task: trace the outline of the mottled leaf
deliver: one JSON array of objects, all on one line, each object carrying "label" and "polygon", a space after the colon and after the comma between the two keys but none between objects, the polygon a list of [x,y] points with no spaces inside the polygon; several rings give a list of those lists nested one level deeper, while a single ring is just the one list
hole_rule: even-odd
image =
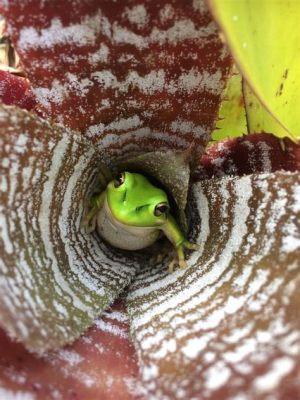
[{"label": "mottled leaf", "polygon": [[140,364],[143,382],[152,398],[177,399],[231,399],[235,398],[256,399],[295,399],[300,397],[300,300],[299,295],[300,273],[300,181],[298,173],[279,172],[272,174],[249,175],[244,177],[209,180],[194,185],[192,189],[191,210],[193,229],[191,235],[200,244],[200,250],[192,253],[188,261],[189,269],[168,274],[166,261],[155,269],[144,268],[130,289],[128,301],[132,332]]},{"label": "mottled leaf", "polygon": [[245,137],[222,141],[210,146],[202,157],[198,166],[193,175],[193,180],[200,180],[215,177],[220,177],[228,175],[241,175],[262,172],[274,172],[278,170],[295,171],[300,171],[300,147],[288,139],[280,140],[271,135],[265,134],[253,134]]},{"label": "mottled leaf", "polygon": [[58,126],[52,126],[30,113],[12,108],[2,108],[0,114],[0,256],[0,323],[11,336],[25,343],[26,347],[38,352],[51,348],[56,348],[77,338],[129,283],[136,270],[138,263],[133,255],[127,258],[105,245],[96,234],[87,234],[81,226],[82,218],[88,207],[88,202],[101,165],[100,155],[83,137],[69,132]]},{"label": "mottled leaf", "polygon": [[243,136],[248,133],[243,91],[242,84],[242,78],[234,65],[233,67],[231,77],[228,79],[226,87],[223,94],[223,98],[220,106],[217,125],[212,134],[212,139],[216,141],[228,138]]},{"label": "mottled leaf", "polygon": [[208,141],[213,128],[222,92],[231,61],[226,49],[220,40],[216,26],[212,20],[204,1],[180,0],[169,2],[164,0],[148,1],[135,0],[131,1],[91,0],[80,2],[74,0],[30,1],[11,0],[2,4],[2,11],[7,19],[8,31],[12,36],[25,69],[33,86],[33,90],[46,116],[86,134],[93,141],[101,140],[123,154],[169,149],[181,149],[192,148],[191,156],[196,160]]},{"label": "mottled leaf", "polygon": [[298,27],[300,16],[299,2],[292,0],[245,0],[241,1],[229,0],[209,0],[213,14],[223,30],[234,57],[246,79],[263,104],[286,130],[296,139],[299,135],[300,130],[298,106],[300,102],[300,54],[299,50],[300,34]]},{"label": "mottled leaf", "polygon": [[109,312],[105,312],[102,318],[96,319],[94,326],[72,345],[56,351],[49,352],[40,357],[30,353],[23,346],[10,340],[4,332],[0,330],[0,400],[50,400],[54,399],[61,400],[114,400],[118,398],[125,400],[140,399],[142,390],[138,377],[138,369],[135,357],[133,346],[129,340],[129,333],[128,318],[123,305],[117,302]]}]

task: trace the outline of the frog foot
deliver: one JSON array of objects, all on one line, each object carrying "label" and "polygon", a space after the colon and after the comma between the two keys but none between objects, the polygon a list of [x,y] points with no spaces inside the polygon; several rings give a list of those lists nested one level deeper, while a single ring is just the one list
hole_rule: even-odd
[{"label": "frog foot", "polygon": [[188,265],[185,259],[184,250],[185,249],[191,250],[195,250],[199,249],[199,245],[190,242],[186,240],[176,247],[177,254],[177,258],[174,258],[169,264],[168,269],[171,274],[174,270],[174,268],[178,265],[181,270],[186,269]]}]

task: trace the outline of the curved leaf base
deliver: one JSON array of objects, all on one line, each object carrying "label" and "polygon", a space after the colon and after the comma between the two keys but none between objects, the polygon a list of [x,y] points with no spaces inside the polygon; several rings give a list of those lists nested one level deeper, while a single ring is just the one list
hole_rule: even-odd
[{"label": "curved leaf base", "polygon": [[300,299],[299,295],[300,273],[300,181],[298,173],[279,172],[272,174],[251,175],[243,177],[208,180],[194,185],[192,190],[193,200],[191,207],[194,225],[192,236],[196,236],[201,250],[192,253],[188,261],[189,269],[168,275],[166,262],[154,269],[144,269],[129,289],[128,306],[131,322],[131,329],[139,359],[142,377],[149,394],[154,398],[175,399],[190,398],[215,399],[235,398],[240,395],[246,399],[265,399],[268,394],[274,399],[298,398],[300,394]]},{"label": "curved leaf base", "polygon": [[27,348],[37,352],[59,347],[74,340],[91,325],[95,317],[108,307],[119,294],[130,282],[139,267],[139,256],[131,253],[128,257],[123,253],[105,245],[96,234],[89,234],[81,227],[81,222],[88,206],[90,197],[101,163],[100,155],[82,136],[69,132],[58,126],[52,126],[32,114],[10,107],[1,107],[0,112],[0,216],[1,223],[0,248],[1,257],[0,264],[0,322],[10,335],[25,344]]}]

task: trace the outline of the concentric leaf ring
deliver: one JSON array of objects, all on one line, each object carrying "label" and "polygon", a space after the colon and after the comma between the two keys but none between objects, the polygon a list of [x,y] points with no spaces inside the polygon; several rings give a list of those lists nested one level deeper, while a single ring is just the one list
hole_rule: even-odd
[{"label": "concentric leaf ring", "polygon": [[1,296],[0,315],[1,325],[14,337],[24,342],[28,348],[37,351],[59,347],[79,336],[92,322],[95,316],[101,313],[130,281],[138,266],[135,257],[126,258],[104,244],[96,235],[89,235],[81,227],[81,220],[87,206],[89,197],[101,165],[101,155],[82,137],[69,132],[58,126],[51,126],[46,122],[27,112],[12,108],[2,107],[0,113],[0,180],[0,205],[1,233],[0,242],[1,262],[0,292]]}]

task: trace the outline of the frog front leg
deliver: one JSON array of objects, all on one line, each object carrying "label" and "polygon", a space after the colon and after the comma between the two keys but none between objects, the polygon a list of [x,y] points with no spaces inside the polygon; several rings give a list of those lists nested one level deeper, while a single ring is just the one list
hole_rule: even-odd
[{"label": "frog front leg", "polygon": [[103,206],[105,198],[106,191],[105,190],[99,194],[95,195],[92,196],[90,202],[90,209],[83,220],[82,225],[85,229],[87,233],[91,233],[92,232],[96,229],[96,225],[97,215],[99,211]]},{"label": "frog front leg", "polygon": [[173,216],[169,214],[167,218],[167,221],[162,228],[163,231],[167,237],[174,246],[176,250],[177,254],[177,259],[173,259],[169,265],[169,272],[173,272],[174,268],[177,263],[181,269],[187,268],[187,264],[185,258],[184,249],[192,250],[196,250],[200,247],[196,244],[191,243],[187,240],[186,240],[177,223]]}]

